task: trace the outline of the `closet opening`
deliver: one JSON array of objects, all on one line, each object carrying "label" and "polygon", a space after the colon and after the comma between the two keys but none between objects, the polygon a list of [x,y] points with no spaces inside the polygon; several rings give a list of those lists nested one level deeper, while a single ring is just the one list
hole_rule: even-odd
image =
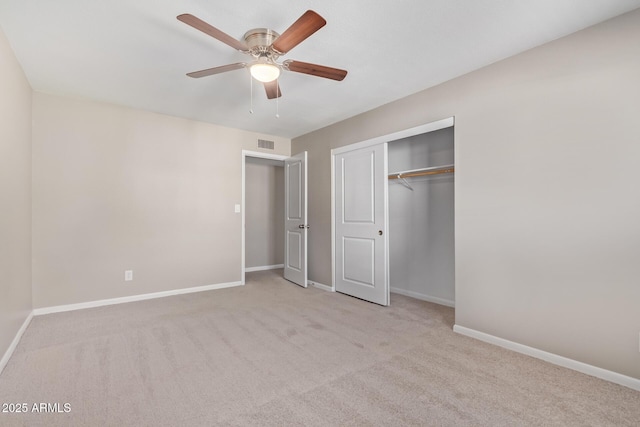
[{"label": "closet opening", "polygon": [[444,128],[388,142],[388,210],[389,232],[389,282],[392,301],[394,293],[453,307],[455,306],[454,195],[454,126]]},{"label": "closet opening", "polygon": [[390,304],[391,292],[448,306],[455,306],[454,233],[454,117],[450,117],[331,150],[332,254],[332,288],[336,291],[385,306]]}]

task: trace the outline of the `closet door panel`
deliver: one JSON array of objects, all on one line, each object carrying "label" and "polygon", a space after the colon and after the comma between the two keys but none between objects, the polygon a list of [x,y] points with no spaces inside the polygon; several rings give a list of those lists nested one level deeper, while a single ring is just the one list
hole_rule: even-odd
[{"label": "closet door panel", "polygon": [[335,274],[334,281],[337,291],[382,305],[389,305],[386,208],[387,192],[386,180],[387,168],[387,147],[385,143],[336,154],[334,158],[335,241]]},{"label": "closet door panel", "polygon": [[343,280],[362,285],[371,287],[375,287],[375,239],[370,239],[347,237],[343,237],[342,243],[343,261],[344,269]]},{"label": "closet door panel", "polygon": [[375,153],[371,152],[360,155],[347,156],[342,159],[342,184],[343,222],[355,224],[370,224],[375,223],[375,182],[372,178],[375,171]]}]

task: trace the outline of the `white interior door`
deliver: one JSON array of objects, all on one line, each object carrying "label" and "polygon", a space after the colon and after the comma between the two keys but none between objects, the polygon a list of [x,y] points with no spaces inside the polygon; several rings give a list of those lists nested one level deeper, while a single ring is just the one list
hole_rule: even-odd
[{"label": "white interior door", "polygon": [[387,143],[381,143],[374,145],[334,154],[334,218],[335,230],[334,243],[335,257],[334,261],[335,271],[334,283],[336,291],[340,292],[382,305],[389,305],[387,214]]},{"label": "white interior door", "polygon": [[307,220],[307,151],[285,160],[285,243],[284,278],[301,286],[307,287],[307,231],[308,227]]}]

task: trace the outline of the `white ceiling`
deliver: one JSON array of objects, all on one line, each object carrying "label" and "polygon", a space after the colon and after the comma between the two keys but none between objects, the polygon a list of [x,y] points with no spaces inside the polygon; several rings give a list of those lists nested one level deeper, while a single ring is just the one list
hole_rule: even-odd
[{"label": "white ceiling", "polygon": [[[640,0],[299,0],[187,0],[0,0],[0,25],[10,42],[34,90],[96,100],[243,129],[286,137],[295,137],[382,105],[628,11],[640,7]],[[189,12],[238,39],[250,28],[267,27],[281,33],[307,9],[313,9],[327,20],[327,25],[282,58],[315,63],[349,70],[346,80],[340,82],[289,72],[279,79],[283,97],[278,100],[267,100],[262,85],[253,84],[253,114],[250,114],[250,76],[245,69],[198,79],[186,77],[187,72],[247,60],[246,56],[177,20],[176,15]]]}]

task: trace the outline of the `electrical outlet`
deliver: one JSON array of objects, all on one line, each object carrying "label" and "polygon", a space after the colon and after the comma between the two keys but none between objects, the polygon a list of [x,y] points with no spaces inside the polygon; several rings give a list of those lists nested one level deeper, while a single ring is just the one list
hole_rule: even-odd
[{"label": "electrical outlet", "polygon": [[126,270],[125,273],[125,281],[132,281],[133,279],[133,271],[131,270]]}]

